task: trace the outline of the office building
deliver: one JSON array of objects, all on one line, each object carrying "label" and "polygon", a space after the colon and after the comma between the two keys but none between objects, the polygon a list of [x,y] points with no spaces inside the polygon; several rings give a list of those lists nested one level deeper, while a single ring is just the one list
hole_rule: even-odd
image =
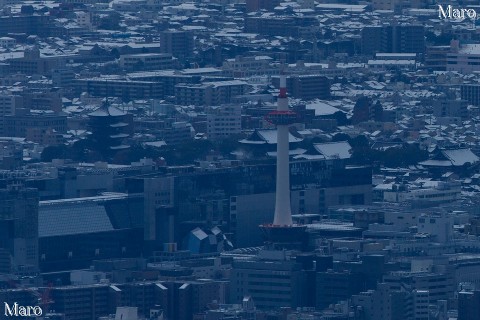
[{"label": "office building", "polygon": [[[250,260],[248,261],[234,261],[233,265],[231,283],[231,298],[233,303],[240,303],[245,296],[250,296],[254,302],[256,307],[260,309],[269,309],[283,307],[293,307],[302,306],[303,298],[305,292],[304,288],[306,279],[304,274],[301,269],[301,264],[294,261],[282,260]],[[281,251],[276,252],[271,252],[281,255],[285,253]]]},{"label": "office building", "polygon": [[232,100],[236,97],[247,93],[248,86],[246,82],[238,80],[231,80],[229,81],[224,81],[204,82],[200,84],[177,84],[175,87],[175,93],[176,103],[182,105],[213,106],[232,103]]},{"label": "office building", "polygon": [[[36,113],[32,113],[23,109],[21,110],[17,110],[14,115],[9,115],[4,117],[5,132],[8,132],[10,136],[17,137],[26,137],[28,136],[33,139],[37,137],[41,139],[41,135],[35,134],[39,130],[42,132],[46,132],[49,130],[54,130],[58,133],[65,133],[67,130],[67,116],[62,114],[56,114],[52,112]],[[40,139],[33,142],[40,142]]]}]

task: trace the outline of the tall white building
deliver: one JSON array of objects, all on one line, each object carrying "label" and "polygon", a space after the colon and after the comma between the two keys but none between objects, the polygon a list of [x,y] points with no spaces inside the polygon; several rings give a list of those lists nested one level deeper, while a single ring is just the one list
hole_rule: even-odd
[{"label": "tall white building", "polygon": [[0,37],[0,47],[5,48],[10,48],[16,45],[16,39],[9,37]]},{"label": "tall white building", "polygon": [[81,27],[89,29],[92,28],[91,14],[89,12],[81,11],[77,11],[76,13],[75,11],[76,17],[76,23]]},{"label": "tall white building", "polygon": [[443,243],[447,243],[452,239],[453,235],[453,217],[444,213],[436,215],[427,215],[425,214],[418,217],[418,223],[417,225],[419,233],[427,233],[435,237],[438,242]]},{"label": "tall white building", "polygon": [[215,106],[207,108],[207,133],[208,139],[213,140],[219,140],[227,138],[232,135],[239,134],[241,133],[241,107],[237,105],[224,105],[222,106]]}]

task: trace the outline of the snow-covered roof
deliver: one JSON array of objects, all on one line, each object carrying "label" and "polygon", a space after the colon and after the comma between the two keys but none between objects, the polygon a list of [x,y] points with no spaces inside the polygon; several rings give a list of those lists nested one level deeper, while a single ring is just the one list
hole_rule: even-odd
[{"label": "snow-covered roof", "polygon": [[341,142],[320,143],[314,144],[314,148],[327,159],[349,159],[352,153],[352,149],[350,145],[347,141],[339,141]]},{"label": "snow-covered roof", "polygon": [[118,107],[110,106],[106,107],[102,106],[97,109],[89,114],[89,116],[98,117],[117,116],[124,116],[126,113],[123,111],[117,108]]},{"label": "snow-covered roof", "polygon": [[306,109],[313,109],[315,112],[315,116],[330,115],[342,110],[336,108],[332,106],[328,103],[323,101],[315,101],[317,102],[309,103],[306,105]]},{"label": "snow-covered roof", "polygon": [[[302,148],[296,148],[298,149],[289,150],[289,154],[290,156],[294,156],[302,154],[305,152],[306,152],[306,150]],[[276,157],[277,156],[277,152],[275,151],[271,151],[273,152],[267,152],[267,155],[272,157]]]},{"label": "snow-covered roof", "polygon": [[[249,138],[241,140],[240,142],[242,143],[249,144],[276,144],[277,142],[277,131],[278,130],[275,129],[271,130],[256,130]],[[292,143],[299,142],[303,140],[302,138],[294,136],[290,131],[289,136],[289,142]]]},{"label": "snow-covered roof", "polygon": [[447,167],[452,165],[451,161],[445,160],[427,160],[425,161],[419,162],[420,165],[427,166],[443,167]]},{"label": "snow-covered roof", "polygon": [[467,163],[473,164],[479,161],[480,159],[469,149],[456,149],[454,150],[443,150],[442,153],[451,161],[454,166],[461,166]]},{"label": "snow-covered roof", "polygon": [[160,141],[145,142],[144,145],[154,147],[159,148],[163,146],[166,146],[166,142],[162,140],[158,140]]}]

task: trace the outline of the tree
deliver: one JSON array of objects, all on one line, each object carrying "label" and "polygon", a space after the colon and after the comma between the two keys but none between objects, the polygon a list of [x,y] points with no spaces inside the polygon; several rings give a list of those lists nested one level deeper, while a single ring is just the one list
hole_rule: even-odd
[{"label": "tree", "polygon": [[204,159],[208,153],[213,149],[215,149],[215,147],[211,141],[207,140],[193,140],[174,146],[169,146],[165,149],[164,156],[165,159],[169,164],[180,165],[192,164],[195,160]]},{"label": "tree", "polygon": [[339,133],[335,134],[332,138],[332,142],[344,141],[348,141],[350,138],[351,137],[347,134],[343,133]]},{"label": "tree", "polygon": [[34,7],[31,5],[22,5],[21,8],[21,14],[24,15],[33,15],[35,10],[34,11]]},{"label": "tree", "polygon": [[360,135],[354,138],[348,140],[352,148],[352,158],[351,156],[352,161],[359,164],[363,164],[372,165],[374,161],[377,157],[376,158],[377,151],[371,149],[368,139],[364,135]]},{"label": "tree", "polygon": [[232,135],[218,142],[217,147],[216,145],[217,150],[223,154],[229,154],[237,149],[239,145],[239,140],[243,138],[243,136],[241,135]]},{"label": "tree", "polygon": [[61,145],[57,146],[49,146],[45,148],[44,149],[41,154],[41,161],[45,162],[49,162],[53,160],[54,159],[61,159],[65,158],[67,149],[65,145]]},{"label": "tree", "polygon": [[368,121],[370,117],[370,110],[372,103],[371,99],[368,97],[363,96],[359,98],[356,102],[354,106],[352,119],[352,123],[356,124],[361,122]]}]

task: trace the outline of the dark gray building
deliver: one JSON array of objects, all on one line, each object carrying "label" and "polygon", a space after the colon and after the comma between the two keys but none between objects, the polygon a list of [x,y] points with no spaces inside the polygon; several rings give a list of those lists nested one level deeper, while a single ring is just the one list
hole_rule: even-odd
[{"label": "dark gray building", "polygon": [[378,52],[387,53],[421,53],[425,52],[425,27],[422,25],[383,25],[381,26],[368,26],[362,29],[361,37],[362,41],[362,53],[370,55]]},{"label": "dark gray building", "polygon": [[232,303],[240,303],[245,296],[251,296],[257,308],[262,309],[269,309],[283,307],[293,307],[302,306],[303,301],[307,301],[303,295],[308,293],[304,290],[306,282],[306,273],[302,271],[301,264],[278,256],[285,253],[281,251],[266,251],[265,255],[265,259],[260,260],[234,261],[233,266],[231,282],[231,295]]},{"label": "dark gray building", "polygon": [[460,89],[461,99],[465,100],[472,104],[476,106],[480,106],[480,85],[476,84],[465,84],[460,86]]},{"label": "dark gray building", "polygon": [[458,320],[473,320],[480,319],[480,293],[479,289],[474,291],[462,291],[458,293]]},{"label": "dark gray building", "polygon": [[0,190],[0,272],[8,273],[12,271],[17,271],[25,267],[36,269],[38,268],[38,193],[36,189],[24,188],[20,186],[13,185]]},{"label": "dark gray building", "polygon": [[438,99],[433,102],[433,115],[436,117],[460,117],[465,120],[468,116],[468,105],[467,101],[463,100],[443,99]]},{"label": "dark gray building", "polygon": [[[287,91],[291,96],[295,98],[299,98],[305,100],[309,100],[317,98],[322,99],[326,99],[330,98],[330,84],[328,78],[324,76],[320,75],[292,75],[287,77]],[[275,87],[279,88],[279,77],[273,77],[272,81]]]}]

